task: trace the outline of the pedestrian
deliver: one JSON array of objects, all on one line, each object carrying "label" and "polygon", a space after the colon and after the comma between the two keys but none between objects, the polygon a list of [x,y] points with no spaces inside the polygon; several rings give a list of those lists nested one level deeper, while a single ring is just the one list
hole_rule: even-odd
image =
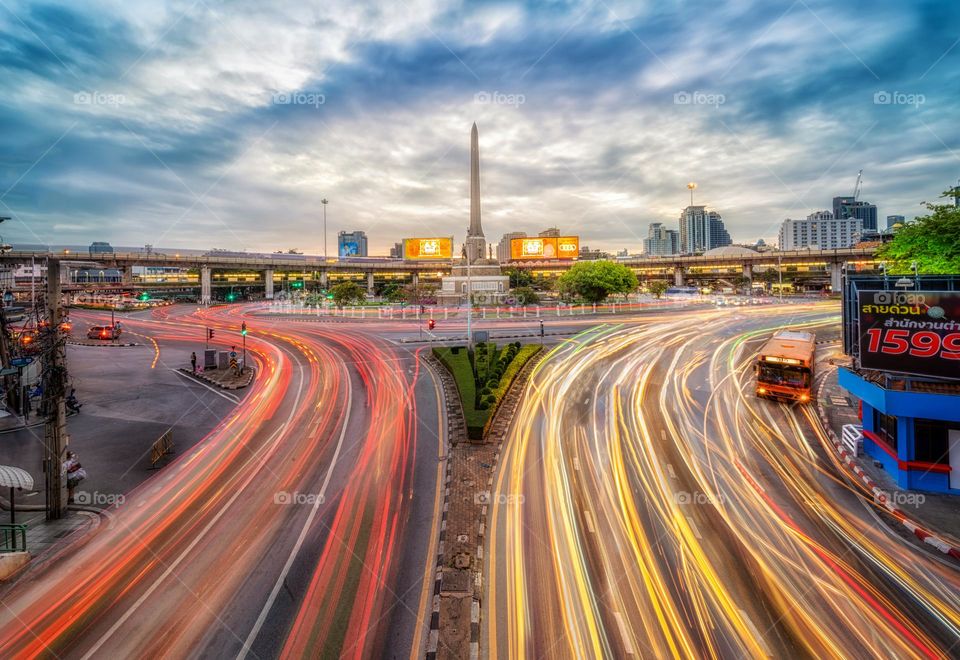
[{"label": "pedestrian", "polygon": [[196,352],[192,352],[190,360],[191,360],[192,370],[193,374],[197,372],[197,357]]},{"label": "pedestrian", "polygon": [[75,413],[79,413],[82,406],[77,400],[75,392],[75,388],[71,388],[70,392],[65,401],[66,408],[70,411]]},{"label": "pedestrian", "polygon": [[66,459],[63,464],[63,472],[67,478],[68,504],[74,503],[74,492],[79,483],[87,477],[86,471],[82,467],[75,452],[69,450],[66,455]]}]

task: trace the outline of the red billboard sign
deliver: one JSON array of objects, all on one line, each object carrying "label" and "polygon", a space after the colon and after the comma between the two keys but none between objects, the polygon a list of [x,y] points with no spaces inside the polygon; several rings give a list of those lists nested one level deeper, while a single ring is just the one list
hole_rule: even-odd
[{"label": "red billboard sign", "polygon": [[858,296],[859,351],[861,368],[960,380],[960,292],[930,291],[859,291]]}]

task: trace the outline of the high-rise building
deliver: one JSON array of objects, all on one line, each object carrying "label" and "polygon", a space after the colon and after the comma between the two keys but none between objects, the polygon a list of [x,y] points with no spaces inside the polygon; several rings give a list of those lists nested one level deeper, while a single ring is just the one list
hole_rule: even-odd
[{"label": "high-rise building", "polygon": [[497,260],[501,263],[509,262],[512,258],[511,251],[511,240],[515,238],[523,238],[527,237],[526,232],[511,232],[503,235],[497,247]]},{"label": "high-rise building", "polygon": [[341,257],[350,257],[355,256],[364,257],[368,256],[368,250],[367,237],[364,231],[359,230],[351,232],[341,231],[338,234],[338,255]]},{"label": "high-rise building", "polygon": [[894,225],[899,224],[905,224],[905,217],[902,215],[887,215],[886,218],[886,227],[888,230],[893,229]]},{"label": "high-rise building", "polygon": [[863,230],[878,230],[878,225],[877,206],[861,200],[857,200],[853,197],[843,197],[833,197],[833,215],[834,219],[855,218],[861,220]]},{"label": "high-rise building", "polygon": [[849,247],[856,243],[863,231],[861,219],[851,217],[837,218],[829,211],[818,211],[809,215],[804,219],[784,219],[779,231],[779,250],[820,249],[836,249]]},{"label": "high-rise building", "polygon": [[701,252],[718,247],[730,245],[732,241],[729,234],[725,228],[720,214],[715,211],[707,211],[705,206],[696,206],[692,205],[685,208],[681,214],[679,236],[681,253],[690,254]]},{"label": "high-rise building", "polygon": [[403,246],[403,242],[396,242],[393,247],[390,248],[389,254],[390,258],[400,259],[404,257]]},{"label": "high-rise building", "polygon": [[559,237],[560,233],[559,229],[555,227],[552,227],[542,231],[537,235],[540,237]]},{"label": "high-rise building", "polygon": [[661,223],[650,223],[648,230],[648,237],[643,240],[643,251],[646,256],[667,256],[679,253],[680,249],[680,236],[677,230],[668,229]]}]

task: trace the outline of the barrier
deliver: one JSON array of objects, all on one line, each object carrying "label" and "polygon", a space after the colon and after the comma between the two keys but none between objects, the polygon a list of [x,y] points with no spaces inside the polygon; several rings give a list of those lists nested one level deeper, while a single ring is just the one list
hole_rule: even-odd
[{"label": "barrier", "polygon": [[157,469],[165,456],[175,453],[172,438],[172,430],[167,430],[154,442],[151,448],[150,460],[151,464],[150,469]]},{"label": "barrier", "polygon": [[24,524],[0,524],[0,553],[15,552],[19,552],[26,551],[27,547],[26,542],[26,534],[27,526]]},{"label": "barrier", "polygon": [[858,457],[862,454],[862,427],[854,424],[845,424],[842,428],[841,441],[846,448],[850,451],[853,456]]}]

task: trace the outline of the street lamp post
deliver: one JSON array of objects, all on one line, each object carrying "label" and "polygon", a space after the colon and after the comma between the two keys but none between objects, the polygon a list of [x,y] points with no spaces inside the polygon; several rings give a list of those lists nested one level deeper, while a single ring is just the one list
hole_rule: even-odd
[{"label": "street lamp post", "polygon": [[324,242],[324,263],[326,264],[328,255],[327,250],[327,214],[326,212],[328,201],[326,198],[321,199],[321,203],[323,207],[323,220]]},{"label": "street lamp post", "polygon": [[782,276],[782,262],[781,257],[782,256],[778,255],[778,279],[779,283],[778,287],[779,297],[779,301],[782,305],[783,299],[783,292],[782,287],[783,283]]}]

